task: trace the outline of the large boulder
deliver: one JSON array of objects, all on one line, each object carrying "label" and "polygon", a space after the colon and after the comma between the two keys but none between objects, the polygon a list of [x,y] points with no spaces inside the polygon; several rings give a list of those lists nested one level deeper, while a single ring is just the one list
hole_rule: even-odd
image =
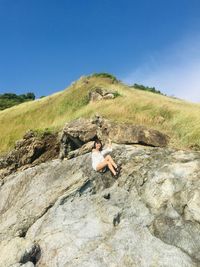
[{"label": "large boulder", "polygon": [[90,102],[94,102],[105,99],[114,99],[118,94],[118,92],[116,91],[110,90],[100,87],[95,87],[91,89],[88,94],[89,100]]},{"label": "large boulder", "polygon": [[0,186],[0,248],[1,252],[0,267],[22,266],[53,267],[79,267],[94,266],[105,267],[109,266],[138,267],[163,266],[168,267],[195,267],[200,266],[199,210],[200,152],[194,152],[180,151],[168,148],[151,147],[135,145],[123,145],[113,144],[113,150],[111,154],[117,164],[122,163],[122,173],[116,181],[108,171],[103,174],[93,171],[91,164],[91,154],[87,153],[68,160],[55,159],[8,176],[4,178],[4,184]]},{"label": "large boulder", "polygon": [[56,133],[54,134],[48,132],[44,132],[41,136],[31,130],[27,131],[21,140],[16,141],[14,149],[12,150],[6,155],[0,158],[0,180],[7,175],[18,170],[27,168],[41,163],[54,158],[58,157],[60,148],[59,143],[58,136]]},{"label": "large boulder", "polygon": [[[123,144],[139,144],[153,146],[165,147],[168,143],[169,137],[162,133],[156,130],[145,128],[147,127],[125,123],[121,123],[113,122],[102,117],[97,114],[96,116],[90,119],[80,118],[65,124],[64,128],[60,135],[60,158],[69,157],[71,158],[73,154],[76,154],[71,151],[75,150],[78,151],[85,143],[93,141],[98,138],[102,140],[104,145],[109,137],[114,143]],[[83,153],[79,151],[78,153],[79,155],[90,151],[92,146],[91,147],[91,143],[86,147],[89,149],[82,149]]]},{"label": "large boulder", "polygon": [[76,150],[80,148],[86,143],[92,140],[96,137],[97,131],[97,125],[92,123],[91,122],[90,120],[83,118],[79,118],[79,119],[66,123],[61,133],[60,134],[60,158],[62,159],[68,155],[71,151]]},{"label": "large boulder", "polygon": [[120,144],[140,144],[153,146],[158,147],[165,147],[168,143],[169,137],[164,134],[158,131],[153,129],[149,129],[146,127],[138,125],[134,125],[129,123],[116,123],[106,120],[102,123],[101,130],[102,134],[102,138],[106,139],[108,137],[114,142]]}]

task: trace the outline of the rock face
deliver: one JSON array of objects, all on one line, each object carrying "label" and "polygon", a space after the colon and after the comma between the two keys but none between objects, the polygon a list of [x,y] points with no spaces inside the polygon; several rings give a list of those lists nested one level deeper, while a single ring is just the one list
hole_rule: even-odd
[{"label": "rock face", "polygon": [[56,266],[61,267],[105,267],[109,266],[138,267],[163,266],[168,267],[187,267],[200,266],[200,238],[199,234],[200,226],[200,195],[199,191],[200,181],[200,152],[177,151],[169,148],[148,147],[136,145],[124,145],[114,144],[111,155],[116,162],[122,164],[121,176],[116,181],[111,175],[109,171],[103,174],[95,172],[91,166],[91,154],[87,153],[68,160],[55,159],[8,176],[4,178],[4,184],[0,186],[0,267],[23,266],[52,267]]},{"label": "rock face", "polygon": [[[158,131],[141,126],[129,124],[121,123],[115,123],[96,115],[97,116],[91,119],[86,119],[82,118],[70,122],[65,125],[62,132],[60,136],[60,141],[61,145],[60,150],[60,158],[68,157],[69,158],[73,157],[74,155],[78,153],[78,155],[91,151],[92,146],[92,142],[97,138],[101,139],[103,143],[106,143],[109,137],[114,143],[123,144],[142,144],[146,145],[163,147],[168,144],[169,137],[162,133]],[[82,146],[87,143],[83,150]],[[74,154],[73,150],[77,150]],[[81,152],[79,150],[81,148]]]},{"label": "rock face", "polygon": [[44,133],[41,137],[38,137],[36,133],[30,130],[26,133],[22,139],[16,142],[13,150],[9,152],[6,156],[0,158],[0,180],[7,175],[8,175],[15,171],[33,166],[54,158],[58,157],[60,148],[57,134]]},{"label": "rock face", "polygon": [[121,144],[143,144],[153,146],[158,146],[162,147],[167,145],[169,137],[153,129],[148,129],[144,127],[130,124],[115,123],[96,115],[94,118],[88,119],[81,118],[70,122],[65,125],[61,133],[57,134],[45,133],[39,137],[36,132],[31,131],[27,132],[22,139],[16,142],[14,149],[5,156],[0,158],[0,183],[2,183],[4,177],[12,173],[34,166],[52,159],[58,158],[62,159],[66,157],[69,159],[90,152],[93,146],[95,138],[101,139],[103,143],[107,142],[109,137],[113,142]]},{"label": "rock face", "polygon": [[92,89],[89,93],[89,100],[90,102],[94,102],[99,100],[108,99],[114,99],[118,94],[118,92],[116,91],[112,91],[105,89],[104,89],[100,87],[94,87],[96,88],[92,88]]}]

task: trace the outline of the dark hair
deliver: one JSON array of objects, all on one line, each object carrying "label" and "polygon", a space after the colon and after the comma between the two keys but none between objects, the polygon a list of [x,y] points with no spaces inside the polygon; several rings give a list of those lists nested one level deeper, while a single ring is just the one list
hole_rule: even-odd
[{"label": "dark hair", "polygon": [[97,138],[94,142],[94,144],[92,148],[92,149],[96,149],[96,144],[101,144],[100,151],[102,150],[102,142],[98,139]]}]

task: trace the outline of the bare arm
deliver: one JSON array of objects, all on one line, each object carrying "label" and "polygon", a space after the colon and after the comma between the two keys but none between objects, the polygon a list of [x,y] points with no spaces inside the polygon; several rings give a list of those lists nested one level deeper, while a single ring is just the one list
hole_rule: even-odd
[{"label": "bare arm", "polygon": [[109,142],[107,146],[107,148],[106,148],[101,151],[102,155],[108,154],[107,153],[112,151],[112,146],[110,138],[109,140],[108,138]]},{"label": "bare arm", "polygon": [[108,147],[111,148],[112,146],[111,140],[112,139],[108,138],[109,144],[108,142]]}]

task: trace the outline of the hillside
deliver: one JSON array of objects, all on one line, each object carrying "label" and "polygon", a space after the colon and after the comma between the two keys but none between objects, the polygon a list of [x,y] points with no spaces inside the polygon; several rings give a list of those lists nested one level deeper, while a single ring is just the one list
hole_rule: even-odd
[{"label": "hillside", "polygon": [[[64,90],[52,95],[37,100],[31,101],[0,111],[0,153],[5,153],[13,147],[16,140],[21,139],[24,134],[28,129],[32,129],[36,130],[40,133],[46,130],[51,131],[60,131],[65,123],[73,119],[81,117],[89,117],[97,112],[106,118],[114,121],[125,122],[142,125],[158,130],[170,136],[170,146],[180,148],[188,148],[195,145],[200,147],[200,105],[191,103],[181,100],[132,88],[108,78],[96,77],[83,77]],[[112,90],[116,90],[120,95],[114,99],[105,100],[89,103],[88,94],[90,90],[95,87],[100,87]]]}]

